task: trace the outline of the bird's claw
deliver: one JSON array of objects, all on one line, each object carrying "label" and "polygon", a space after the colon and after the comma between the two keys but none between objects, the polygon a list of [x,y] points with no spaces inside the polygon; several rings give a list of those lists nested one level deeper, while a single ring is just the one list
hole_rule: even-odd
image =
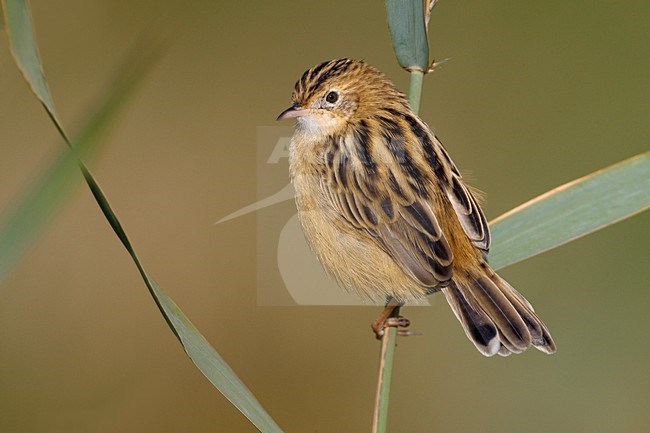
[{"label": "bird's claw", "polygon": [[[384,320],[380,321],[375,321],[371,326],[375,334],[377,339],[381,339],[385,333],[386,328],[392,327],[401,328],[406,328],[410,326],[410,320],[402,316],[396,317],[389,317]],[[421,335],[421,333],[414,331],[402,329],[397,329],[397,335],[402,336],[408,336]]]}]

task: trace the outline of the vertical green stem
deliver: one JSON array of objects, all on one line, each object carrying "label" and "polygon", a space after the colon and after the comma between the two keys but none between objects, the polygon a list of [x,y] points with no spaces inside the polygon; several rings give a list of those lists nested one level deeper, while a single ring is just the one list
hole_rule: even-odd
[{"label": "vertical green stem", "polygon": [[[391,326],[386,328],[385,333],[382,338],[382,343],[380,355],[379,375],[374,409],[372,433],[385,433],[387,430],[388,408],[392,374],[395,347],[397,335],[397,327]],[[424,73],[416,70],[410,72],[409,96],[408,94],[409,103],[413,111],[417,114],[419,110]],[[400,308],[396,308],[390,317],[398,317]]]},{"label": "vertical green stem", "polygon": [[[386,327],[384,335],[382,336],[380,357],[379,374],[375,403],[372,433],[385,433],[387,430],[388,408],[395,347],[397,335],[397,327],[393,326]],[[399,316],[399,307],[392,312],[391,317],[395,317]]]},{"label": "vertical green stem", "polygon": [[408,99],[409,99],[409,103],[413,111],[417,114],[419,111],[421,95],[424,73],[418,70],[412,70],[410,73],[409,94]]}]

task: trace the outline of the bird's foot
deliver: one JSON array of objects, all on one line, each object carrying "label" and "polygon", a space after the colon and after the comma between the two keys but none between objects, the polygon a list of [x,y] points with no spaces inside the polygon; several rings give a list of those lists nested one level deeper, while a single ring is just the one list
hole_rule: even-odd
[{"label": "bird's foot", "polygon": [[[410,320],[400,315],[399,314],[400,304],[389,302],[380,315],[371,323],[371,327],[377,339],[380,339],[384,336],[386,328],[391,327],[402,328],[406,328],[410,326]],[[397,329],[397,335],[404,336],[421,335],[421,333],[404,329]]]}]

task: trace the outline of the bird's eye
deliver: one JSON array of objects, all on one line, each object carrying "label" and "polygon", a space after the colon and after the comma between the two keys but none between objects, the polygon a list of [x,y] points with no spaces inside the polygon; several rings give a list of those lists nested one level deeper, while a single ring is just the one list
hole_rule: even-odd
[{"label": "bird's eye", "polygon": [[339,97],[338,93],[334,91],[331,91],[326,95],[325,100],[329,103],[334,103],[337,101]]}]

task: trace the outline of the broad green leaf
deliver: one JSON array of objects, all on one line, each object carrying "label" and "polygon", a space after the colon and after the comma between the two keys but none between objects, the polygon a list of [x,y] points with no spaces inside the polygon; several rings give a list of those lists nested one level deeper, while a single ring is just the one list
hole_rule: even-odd
[{"label": "broad green leaf", "polygon": [[52,189],[47,186],[49,180],[59,184],[58,177],[68,179],[70,167],[77,164],[104,215],[132,258],[153,298],[166,321],[188,355],[205,376],[262,432],[281,432],[281,430],[264,410],[246,387],[176,305],[146,272],[125,232],[102,190],[80,158],[82,150],[92,148],[95,141],[102,137],[111,119],[119,112],[136,80],[142,77],[141,69],[150,66],[159,53],[157,49],[137,50],[138,60],[133,62],[134,68],[127,74],[100,109],[77,140],[71,143],[59,121],[45,81],[32,30],[29,8],[24,0],[2,0],[8,23],[7,27],[15,60],[36,96],[40,99],[57,129],[70,148],[66,155],[50,171],[51,177],[41,181],[44,187],[36,188],[14,215],[20,216],[11,219],[7,229],[8,246],[14,251],[22,250],[33,235],[26,232],[37,227],[26,225],[20,217],[29,216],[26,220],[37,221],[41,226],[45,221],[43,217],[59,203],[66,189],[59,187]]},{"label": "broad green leaf", "polygon": [[512,264],[551,249],[648,209],[650,205],[650,151],[649,151],[583,177],[556,188],[510,211],[494,220],[491,225],[493,247],[489,255],[490,264],[496,269]]},{"label": "broad green leaf", "polygon": [[425,20],[425,14],[423,0],[385,0],[385,4],[387,13],[387,17],[394,49],[399,63],[404,68],[410,71],[414,70],[425,72],[429,69],[429,52]]}]

